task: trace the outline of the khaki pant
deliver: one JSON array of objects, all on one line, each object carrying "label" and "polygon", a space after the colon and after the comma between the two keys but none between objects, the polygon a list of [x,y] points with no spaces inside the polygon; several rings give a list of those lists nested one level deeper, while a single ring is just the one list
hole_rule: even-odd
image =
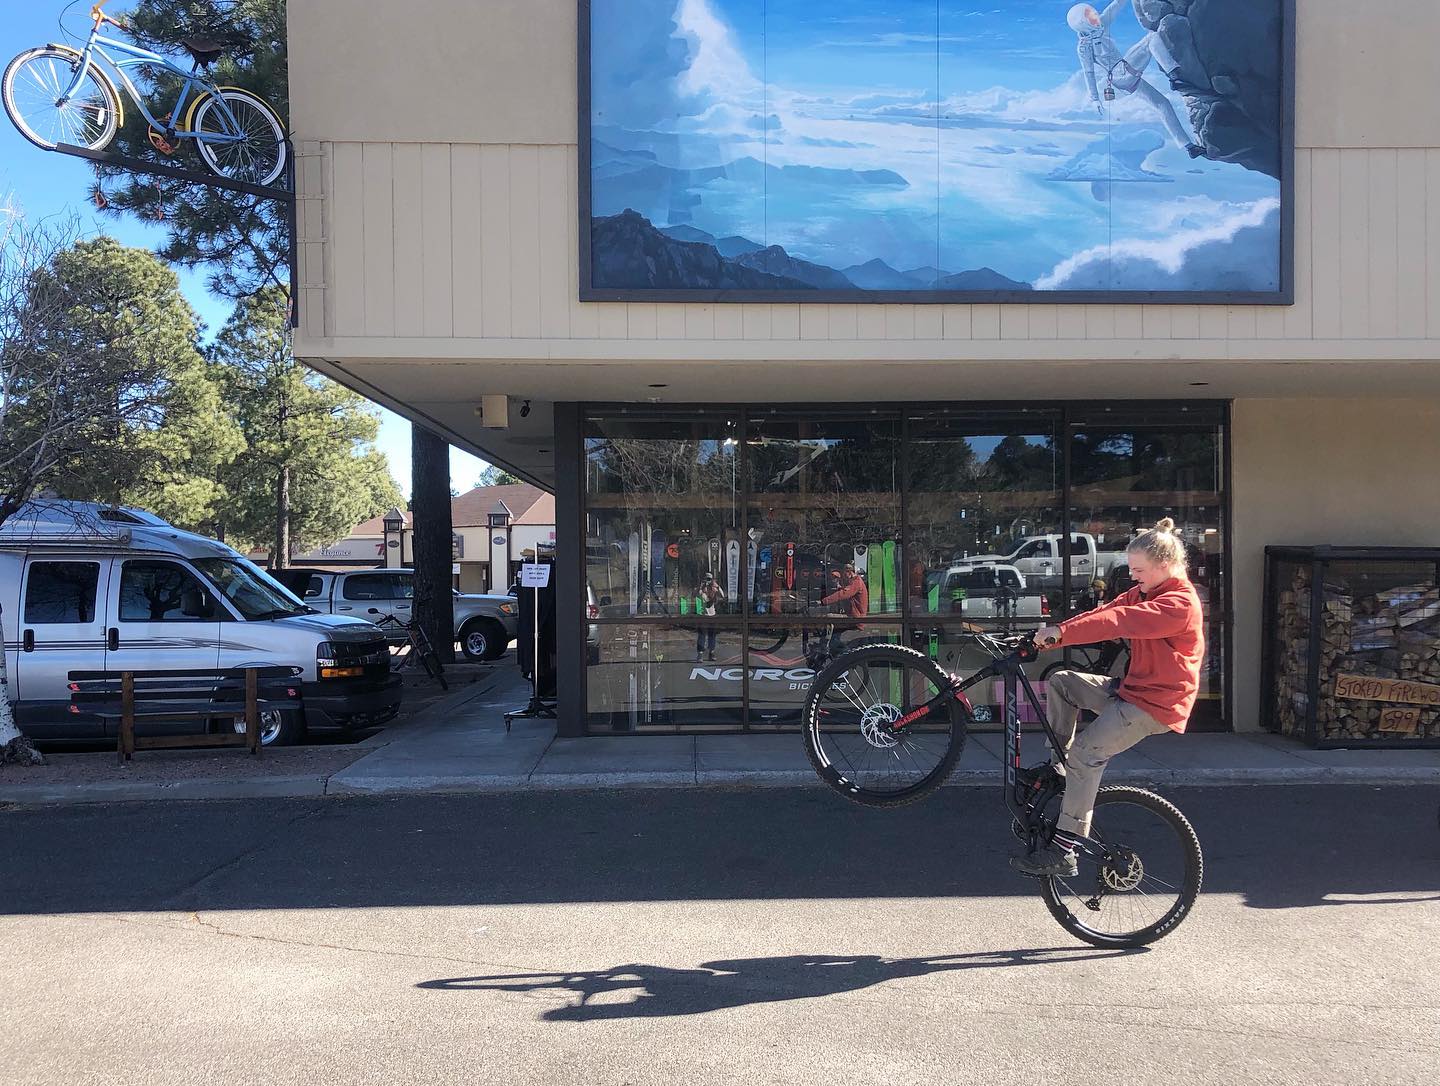
[{"label": "khaki pant", "polygon": [[[1110,677],[1072,671],[1059,671],[1049,679],[1047,714],[1067,760],[1066,782],[1058,828],[1082,835],[1088,835],[1096,796],[1104,770],[1113,756],[1133,746],[1146,736],[1168,732],[1169,728],[1155,720],[1143,710],[1117,697],[1112,691]],[[1096,719],[1081,727],[1078,722],[1081,709],[1098,714]]]}]

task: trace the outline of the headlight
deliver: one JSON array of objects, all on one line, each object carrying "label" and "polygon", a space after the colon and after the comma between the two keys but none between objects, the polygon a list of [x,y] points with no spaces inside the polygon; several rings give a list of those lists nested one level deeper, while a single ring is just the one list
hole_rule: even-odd
[{"label": "headlight", "polygon": [[317,667],[335,666],[337,662],[336,657],[336,650],[334,644],[329,642],[321,642],[316,649],[316,657]]},{"label": "headlight", "polygon": [[342,667],[339,663],[337,649],[334,643],[322,642],[317,647],[316,652],[317,674],[319,679],[333,679],[359,677],[365,675],[363,666],[348,663]]},{"label": "headlight", "polygon": [[499,605],[499,610],[506,615],[511,615],[515,613],[515,606],[507,602]]}]

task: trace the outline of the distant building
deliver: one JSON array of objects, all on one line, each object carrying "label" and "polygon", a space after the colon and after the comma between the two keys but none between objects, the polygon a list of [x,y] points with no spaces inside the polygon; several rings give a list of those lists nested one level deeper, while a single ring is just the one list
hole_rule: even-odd
[{"label": "distant building", "polygon": [[[454,584],[463,592],[505,592],[518,573],[519,563],[536,555],[553,555],[556,535],[554,497],[537,486],[522,484],[477,487],[452,499],[452,527],[454,535]],[[293,556],[291,565],[330,568],[413,566],[413,524],[411,512],[397,509],[357,524],[346,537],[333,544]],[[263,564],[268,561],[268,551],[256,550],[250,557]]]}]

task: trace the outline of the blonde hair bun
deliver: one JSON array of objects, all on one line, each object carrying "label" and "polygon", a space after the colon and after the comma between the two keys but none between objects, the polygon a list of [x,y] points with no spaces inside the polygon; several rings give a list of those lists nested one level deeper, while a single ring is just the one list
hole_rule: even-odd
[{"label": "blonde hair bun", "polygon": [[1186,564],[1186,548],[1184,542],[1175,532],[1175,521],[1167,516],[1158,521],[1152,529],[1139,533],[1128,545],[1127,552],[1136,552],[1144,554],[1153,562],[1160,566],[1183,569]]}]

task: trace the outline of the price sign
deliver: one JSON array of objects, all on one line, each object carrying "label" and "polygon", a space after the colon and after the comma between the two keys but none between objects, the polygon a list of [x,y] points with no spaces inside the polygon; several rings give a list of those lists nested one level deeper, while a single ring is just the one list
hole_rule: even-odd
[{"label": "price sign", "polygon": [[550,582],[551,565],[538,563],[523,563],[521,569],[521,587],[526,588],[547,588]]}]

